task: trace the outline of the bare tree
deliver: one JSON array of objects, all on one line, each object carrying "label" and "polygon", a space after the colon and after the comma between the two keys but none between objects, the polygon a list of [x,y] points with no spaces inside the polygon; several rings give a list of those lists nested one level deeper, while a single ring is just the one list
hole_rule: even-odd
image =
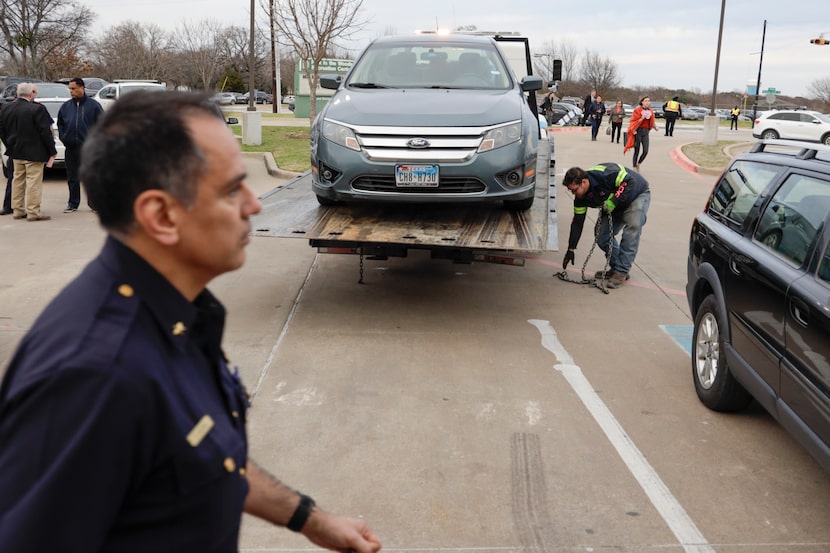
[{"label": "bare tree", "polygon": [[54,65],[62,65],[54,60],[64,52],[76,52],[83,44],[95,15],[90,9],[81,4],[65,0],[0,0],[0,29],[3,39],[0,43],[0,50],[8,56],[10,65],[16,72],[28,76],[46,78],[53,77],[47,60],[52,60]]},{"label": "bare tree", "polygon": [[212,89],[222,70],[224,63],[221,39],[224,29],[219,21],[206,19],[193,24],[186,23],[177,29],[174,40],[175,48],[186,70],[182,80],[187,84],[194,85],[205,90]]},{"label": "bare tree", "polygon": [[619,87],[621,82],[616,63],[607,57],[600,57],[597,53],[590,51],[586,51],[583,58],[580,72],[582,81],[586,88],[595,89],[599,95],[604,96],[610,91]]},{"label": "bare tree", "polygon": [[112,80],[116,78],[129,79],[141,79],[148,78],[166,80],[171,77],[169,60],[171,56],[170,38],[159,26],[128,21],[109,29],[97,43],[95,48],[96,64],[103,69],[103,77]]},{"label": "bare tree", "polygon": [[320,62],[335,45],[335,40],[347,38],[360,31],[367,22],[358,16],[364,0],[283,0],[279,2],[267,0],[274,3],[274,24],[280,36],[291,44],[303,64],[309,64],[305,67],[310,91],[310,120],[316,115],[316,93],[319,80],[318,70]]},{"label": "bare tree", "polygon": [[830,102],[830,77],[825,77],[814,80],[808,87],[808,92],[826,104]]}]

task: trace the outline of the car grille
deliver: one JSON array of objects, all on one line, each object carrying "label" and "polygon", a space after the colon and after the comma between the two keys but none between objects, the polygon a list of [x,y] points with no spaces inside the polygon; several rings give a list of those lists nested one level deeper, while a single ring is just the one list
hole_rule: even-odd
[{"label": "car grille", "polygon": [[406,194],[437,194],[479,193],[484,191],[486,187],[482,181],[473,177],[450,177],[442,176],[438,187],[397,187],[394,176],[382,176],[364,175],[354,179],[351,185],[353,189],[368,192],[392,192]]}]

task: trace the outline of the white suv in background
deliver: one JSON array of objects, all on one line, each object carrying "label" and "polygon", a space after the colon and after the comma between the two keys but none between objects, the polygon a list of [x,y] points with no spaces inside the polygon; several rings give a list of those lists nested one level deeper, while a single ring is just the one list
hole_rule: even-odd
[{"label": "white suv in background", "polygon": [[771,139],[787,139],[820,142],[826,145],[830,145],[830,117],[815,111],[795,110],[764,111],[755,121],[753,133],[754,138]]},{"label": "white suv in background", "polygon": [[102,87],[94,97],[101,105],[105,111],[118,99],[123,95],[132,92],[142,90],[161,91],[166,90],[166,86],[159,81],[155,80],[115,80],[114,82]]}]

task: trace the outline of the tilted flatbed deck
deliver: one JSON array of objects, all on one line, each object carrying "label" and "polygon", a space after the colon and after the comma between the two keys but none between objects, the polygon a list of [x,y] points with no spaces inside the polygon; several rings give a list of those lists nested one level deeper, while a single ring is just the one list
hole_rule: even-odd
[{"label": "tilted flatbed deck", "polygon": [[306,173],[263,195],[261,213],[252,218],[254,236],[270,236],[288,238],[305,238],[322,252],[363,254],[377,257],[405,256],[408,249],[429,249],[434,257],[464,262],[477,261],[523,264],[521,257],[558,249],[558,236],[556,224],[556,192],[549,162],[547,141],[541,139],[538,158],[536,198],[531,210],[514,212],[505,209],[500,202],[481,204],[349,204],[330,207],[319,206],[311,187],[311,174]]}]

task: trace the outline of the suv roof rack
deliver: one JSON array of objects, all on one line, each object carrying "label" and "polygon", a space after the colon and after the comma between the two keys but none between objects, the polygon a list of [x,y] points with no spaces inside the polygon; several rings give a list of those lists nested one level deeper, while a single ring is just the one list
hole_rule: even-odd
[{"label": "suv roof rack", "polygon": [[799,159],[815,159],[819,153],[830,154],[830,146],[822,144],[809,142],[775,139],[760,140],[749,149],[749,153],[767,152],[767,146],[784,147],[800,150],[794,156]]}]

